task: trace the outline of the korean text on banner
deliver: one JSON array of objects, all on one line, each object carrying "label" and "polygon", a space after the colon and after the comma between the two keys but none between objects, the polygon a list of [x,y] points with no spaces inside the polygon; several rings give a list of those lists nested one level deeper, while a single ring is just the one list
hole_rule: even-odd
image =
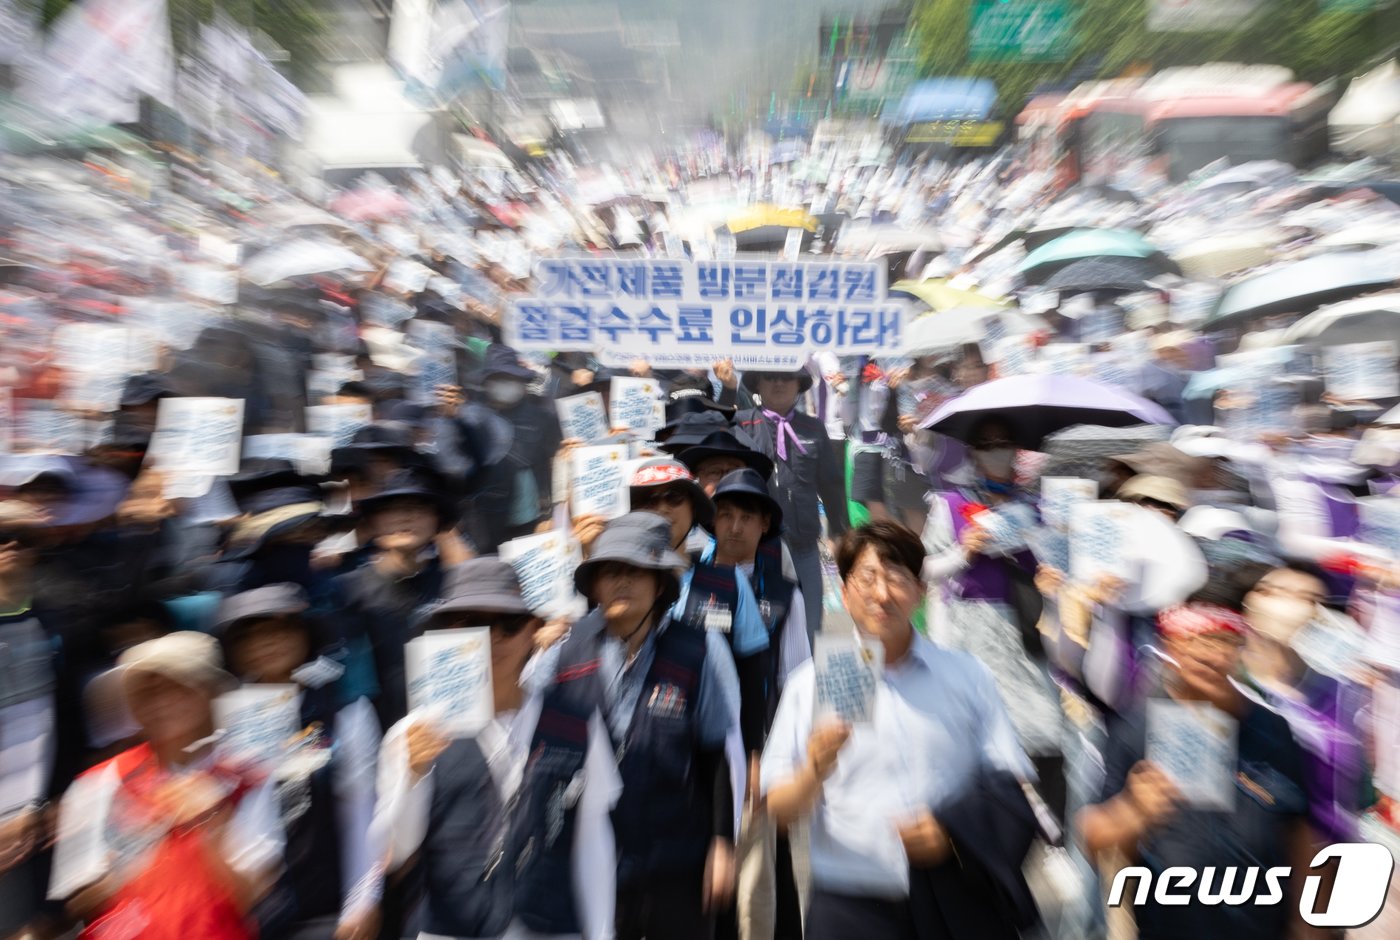
[{"label": "korean text on banner", "polygon": [[538,294],[513,301],[505,322],[506,343],[521,351],[597,350],[604,361],[624,362],[642,358],[657,368],[709,367],[718,358],[731,358],[740,369],[796,368],[813,353],[868,354],[901,347],[906,316],[905,303],[886,300],[886,267],[880,264],[751,260],[710,261],[570,258],[546,260],[537,269]]},{"label": "korean text on banner", "polygon": [[624,445],[602,445],[579,448],[573,452],[571,463],[571,510],[574,518],[595,514],[607,520],[626,514],[630,502],[625,477],[629,471],[628,448]]},{"label": "korean text on banner", "polygon": [[411,711],[424,711],[440,730],[454,737],[472,737],[491,721],[494,711],[489,628],[472,628],[459,630],[431,630],[405,644],[405,653],[408,705]]},{"label": "korean text on banner", "polygon": [[238,472],[241,452],[244,401],[240,399],[208,398],[164,398],[159,401],[157,423],[148,452],[148,460],[164,473],[188,476],[228,476]]},{"label": "korean text on banner", "polygon": [[563,440],[573,439],[588,443],[599,442],[607,438],[609,431],[602,395],[597,392],[589,392],[556,400]]}]

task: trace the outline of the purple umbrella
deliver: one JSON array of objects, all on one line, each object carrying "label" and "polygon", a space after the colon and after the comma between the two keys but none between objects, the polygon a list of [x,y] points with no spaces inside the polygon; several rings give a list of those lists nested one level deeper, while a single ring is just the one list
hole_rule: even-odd
[{"label": "purple umbrella", "polygon": [[1070,375],[1019,375],[993,381],[977,386],[946,402],[927,417],[919,426],[965,441],[984,418],[998,418],[1009,426],[1015,443],[1023,449],[1038,450],[1048,435],[1075,425],[1094,425],[1102,427],[1125,427],[1142,424],[1175,425],[1173,418],[1158,405],[1118,388]]}]

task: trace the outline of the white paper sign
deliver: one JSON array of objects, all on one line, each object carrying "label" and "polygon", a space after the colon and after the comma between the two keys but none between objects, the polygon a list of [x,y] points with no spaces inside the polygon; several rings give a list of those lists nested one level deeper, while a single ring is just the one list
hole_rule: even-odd
[{"label": "white paper sign", "polygon": [[286,756],[294,737],[300,729],[300,709],[297,685],[248,685],[218,697],[212,702],[215,727],[222,732],[220,748],[238,761],[266,765],[276,764]]},{"label": "white paper sign", "polygon": [[1238,723],[1234,718],[1206,703],[1180,702],[1168,699],[1154,698],[1147,702],[1147,725],[1145,759],[1160,767],[1178,788],[1187,803],[1197,808],[1232,811],[1235,807]]},{"label": "white paper sign", "polygon": [[87,448],[85,422],[50,400],[36,399],[13,399],[12,404],[14,415],[14,429],[11,445],[16,453],[37,453],[78,454]]},{"label": "white paper sign", "polygon": [[629,505],[629,495],[626,483],[629,470],[628,449],[626,445],[601,445],[577,448],[573,453],[570,466],[571,490],[571,511],[574,519],[585,515],[597,515],[609,520],[627,513]]},{"label": "white paper sign", "polygon": [[1350,401],[1359,401],[1400,397],[1400,371],[1397,371],[1396,344],[1387,341],[1346,345],[1328,348],[1324,354],[1325,379],[1327,390],[1339,399]]},{"label": "white paper sign", "polygon": [[1128,529],[1132,508],[1129,504],[1109,501],[1073,504],[1070,513],[1070,536],[1071,576],[1077,583],[1090,584],[1102,577],[1113,577],[1125,581],[1130,581],[1135,568],[1135,560],[1130,552]]},{"label": "white paper sign", "polygon": [[238,302],[238,271],[213,265],[185,264],[179,267],[177,275],[182,291],[195,298],[219,305],[227,306]]},{"label": "white paper sign", "polygon": [[655,425],[656,412],[655,403],[659,400],[660,386],[654,379],[627,377],[615,377],[610,381],[609,418],[613,429],[624,429],[636,432],[645,437],[650,437],[660,425]]},{"label": "white paper sign", "polygon": [[342,447],[350,444],[356,432],[374,422],[372,406],[368,404],[311,405],[305,409],[306,425],[309,433],[331,439],[334,447]]},{"label": "white paper sign", "polygon": [[876,694],[883,664],[883,648],[876,642],[860,642],[848,635],[822,635],[816,638],[815,650],[816,722],[832,716],[853,724],[868,723],[873,720]]},{"label": "white paper sign", "polygon": [[12,391],[9,387],[0,387],[0,453],[14,453],[13,434],[15,426],[15,416],[13,404]]},{"label": "white paper sign", "polygon": [[1374,729],[1373,780],[1377,790],[1392,798],[1400,797],[1400,689],[1393,676],[1383,681],[1376,682],[1372,688],[1372,725]]},{"label": "white paper sign", "polygon": [[1004,338],[991,344],[992,348],[990,352],[991,360],[996,364],[998,376],[1003,377],[1030,373],[1035,357],[1035,349],[1029,336],[1021,335]]},{"label": "white paper sign", "polygon": [[609,429],[602,395],[596,391],[560,398],[556,402],[563,439],[575,439],[588,443],[600,442],[608,437]]},{"label": "white paper sign", "polygon": [[1042,477],[1040,481],[1040,504],[1042,517],[1045,524],[1064,531],[1069,527],[1071,509],[1075,504],[1096,501],[1099,493],[1099,485],[1095,480],[1067,477]]},{"label": "white paper sign", "polygon": [[454,737],[472,737],[493,719],[494,711],[489,628],[429,631],[405,644],[405,663],[409,711],[423,710],[432,717],[440,730]]},{"label": "white paper sign", "polygon": [[783,259],[790,262],[797,261],[801,254],[802,241],[806,230],[799,228],[789,229],[785,240],[782,255]]},{"label": "white paper sign", "polygon": [[244,403],[242,399],[206,398],[164,398],[159,401],[157,423],[147,454],[150,464],[165,473],[189,476],[225,476],[237,473],[240,461]]},{"label": "white paper sign", "polygon": [[499,545],[498,556],[514,568],[520,581],[526,605],[542,617],[549,618],[578,614],[580,600],[574,586],[573,573],[583,560],[581,546],[557,532],[546,532],[512,540]]},{"label": "white paper sign", "polygon": [[300,472],[307,475],[320,475],[329,471],[333,442],[330,438],[312,434],[280,433],[278,434],[251,435],[243,439],[243,458],[277,458],[292,461]]},{"label": "white paper sign", "polygon": [[1383,550],[1394,559],[1400,560],[1400,498],[1388,496],[1367,497],[1357,500],[1360,528],[1358,535],[1361,541]]},{"label": "white paper sign", "polygon": [[391,263],[382,282],[385,288],[395,292],[413,294],[422,291],[434,274],[431,269],[419,263],[403,259],[399,259]]},{"label": "white paper sign", "polygon": [[989,554],[1008,555],[1024,549],[1028,532],[1037,525],[1034,508],[1022,503],[1007,503],[979,513],[970,520],[989,534],[991,540],[987,547]]}]

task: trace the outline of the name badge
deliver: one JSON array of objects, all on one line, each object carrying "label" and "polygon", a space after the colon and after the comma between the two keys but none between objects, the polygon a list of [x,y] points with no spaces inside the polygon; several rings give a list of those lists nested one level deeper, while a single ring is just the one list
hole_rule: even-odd
[{"label": "name badge", "polygon": [[732,615],[728,608],[717,603],[715,597],[711,596],[703,611],[703,623],[706,630],[729,634],[732,629]]},{"label": "name badge", "polygon": [[654,687],[647,704],[647,711],[659,718],[680,718],[684,714],[687,700],[684,691],[679,687],[670,683],[660,683]]}]

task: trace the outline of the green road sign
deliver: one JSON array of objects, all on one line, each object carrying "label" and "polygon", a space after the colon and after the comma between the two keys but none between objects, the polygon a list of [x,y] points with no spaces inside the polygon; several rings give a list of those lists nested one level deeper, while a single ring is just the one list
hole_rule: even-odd
[{"label": "green road sign", "polygon": [[1074,13],[1072,0],[976,0],[972,13],[969,38],[969,57],[975,61],[1058,61],[1067,57],[1073,44]]}]

